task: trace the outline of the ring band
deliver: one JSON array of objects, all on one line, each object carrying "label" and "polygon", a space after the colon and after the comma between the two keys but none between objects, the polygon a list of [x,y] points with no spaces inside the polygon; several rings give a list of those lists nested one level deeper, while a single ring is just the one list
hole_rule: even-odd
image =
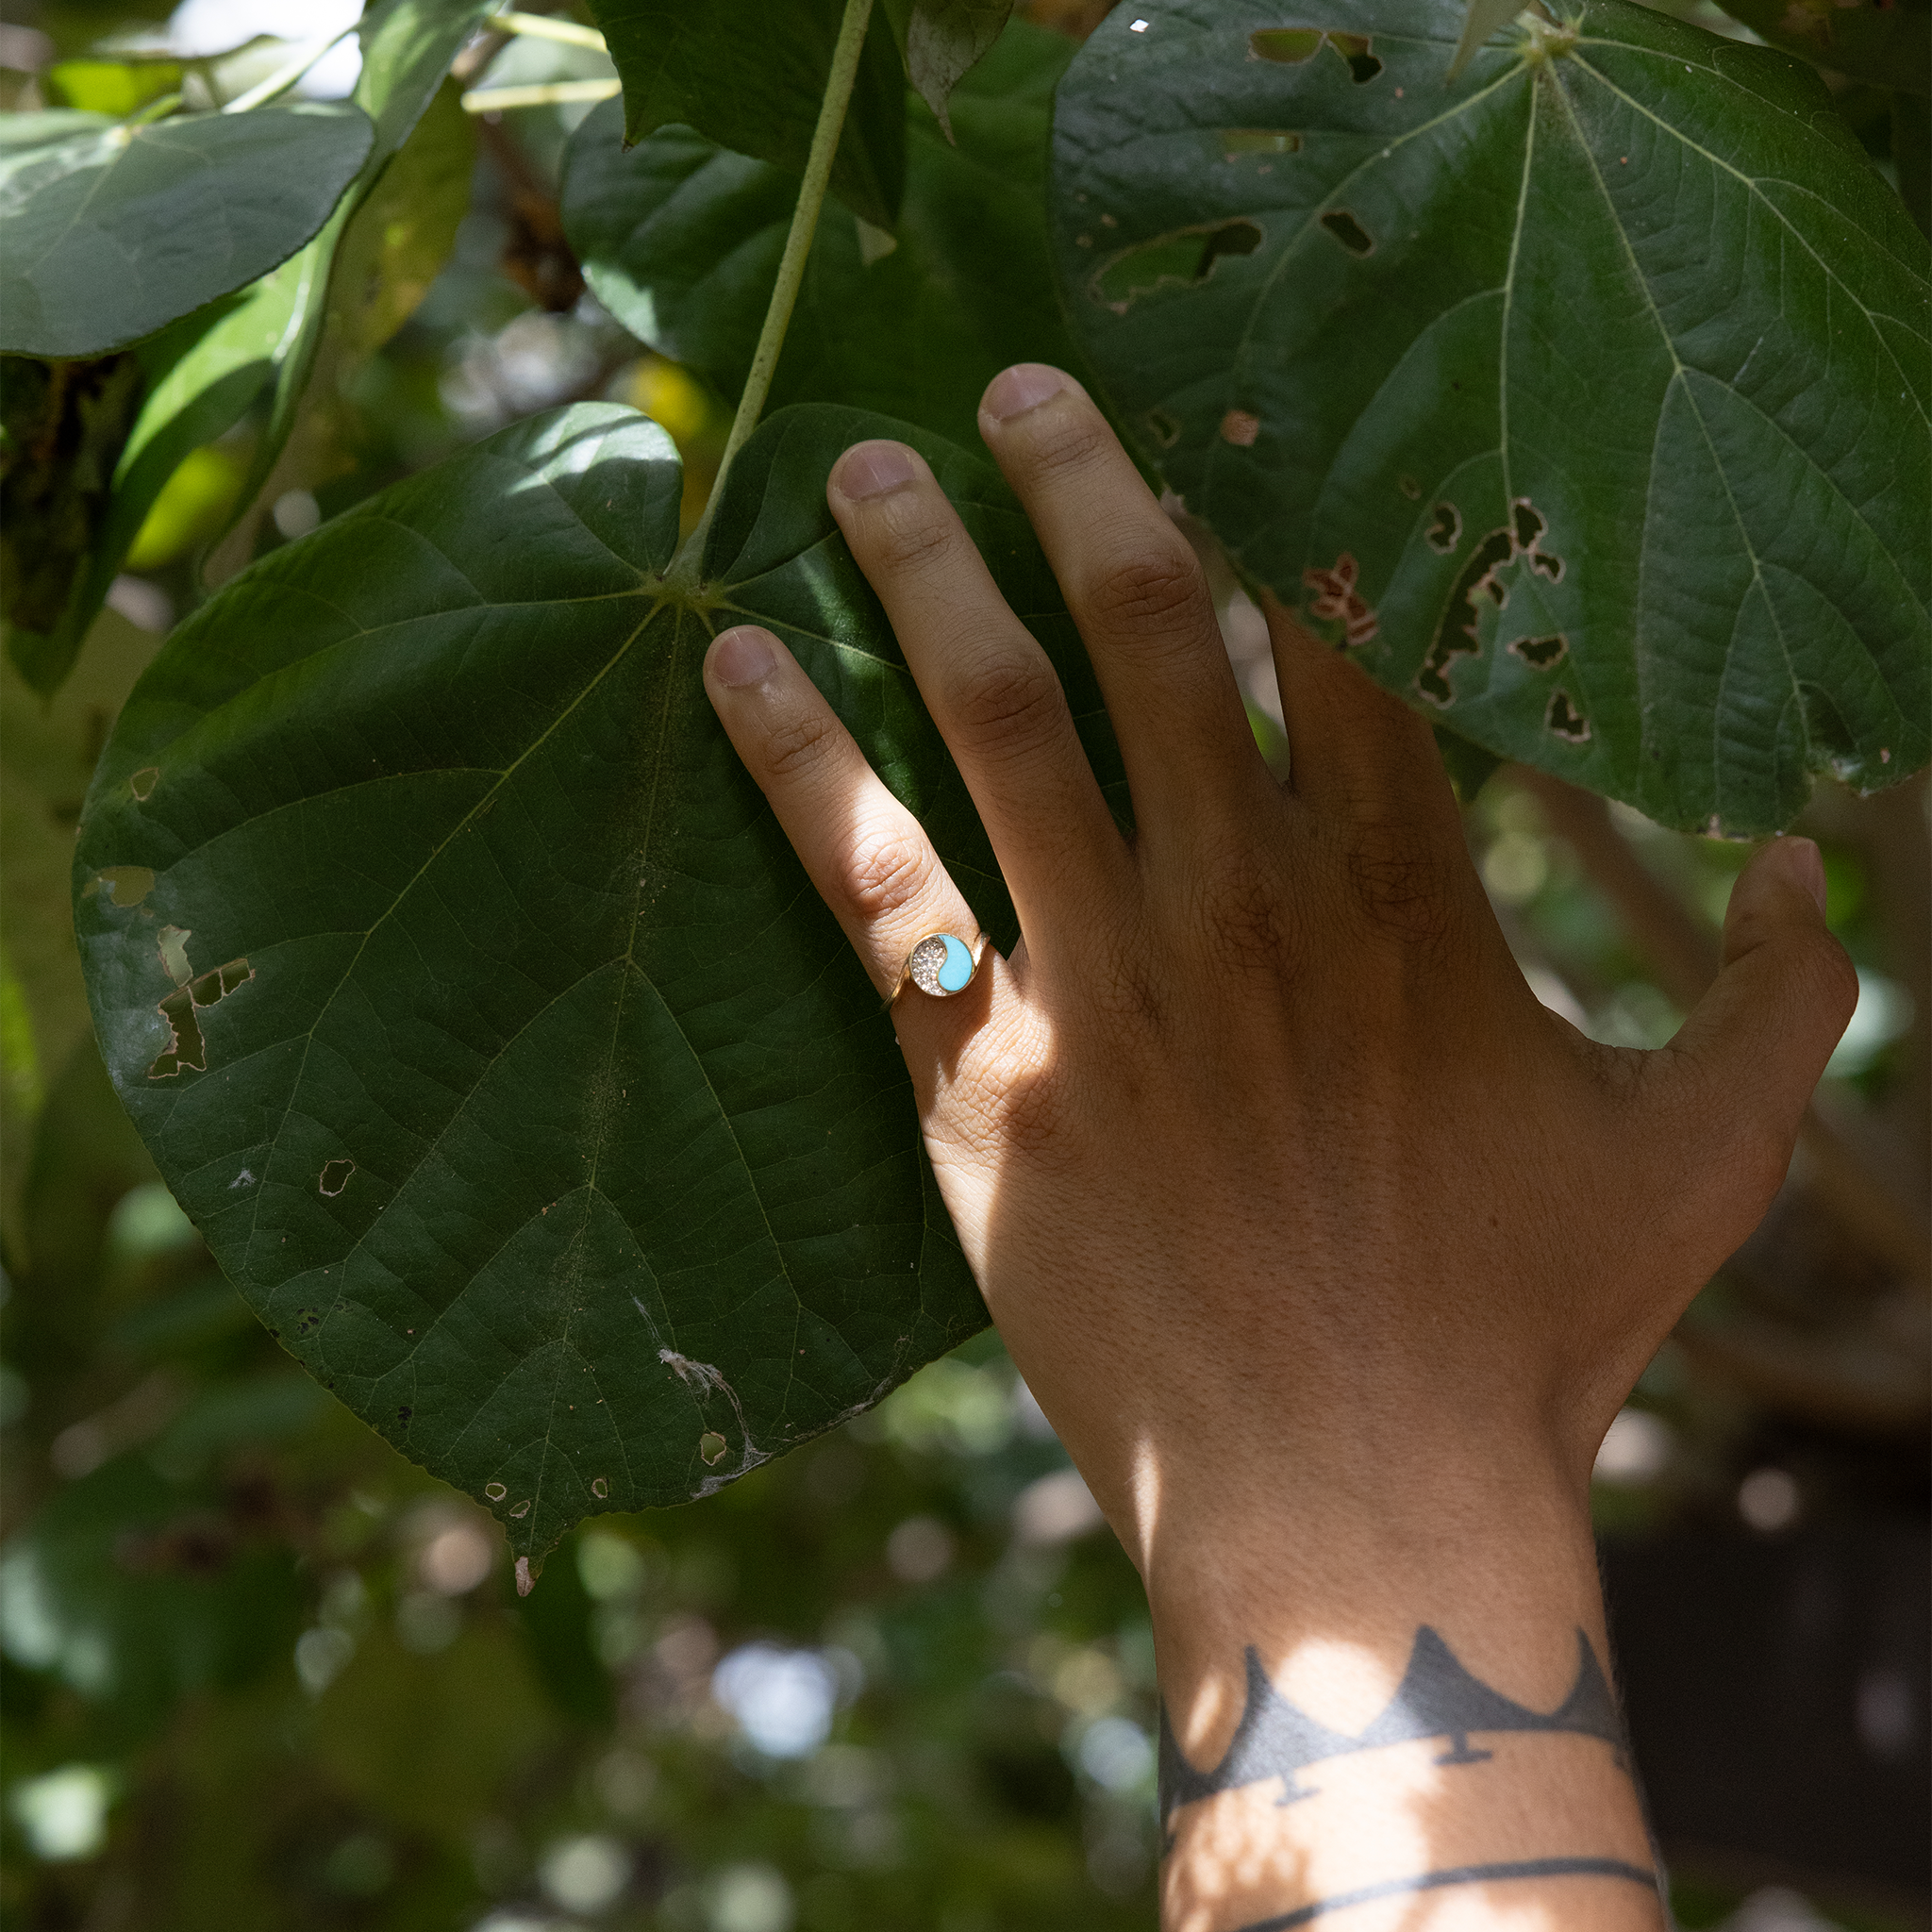
[{"label": "ring band", "polygon": [[928,935],[918,941],[908,955],[894,996],[909,983],[934,997],[950,997],[967,990],[975,974],[979,961],[967,942],[952,933],[940,932]]}]

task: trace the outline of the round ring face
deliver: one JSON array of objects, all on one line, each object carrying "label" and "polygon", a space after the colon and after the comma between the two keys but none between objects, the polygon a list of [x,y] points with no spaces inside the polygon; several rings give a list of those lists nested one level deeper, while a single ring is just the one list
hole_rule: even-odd
[{"label": "round ring face", "polygon": [[964,991],[974,976],[976,963],[967,944],[953,934],[943,933],[924,937],[913,948],[908,961],[908,974],[912,983],[930,995],[945,997]]}]

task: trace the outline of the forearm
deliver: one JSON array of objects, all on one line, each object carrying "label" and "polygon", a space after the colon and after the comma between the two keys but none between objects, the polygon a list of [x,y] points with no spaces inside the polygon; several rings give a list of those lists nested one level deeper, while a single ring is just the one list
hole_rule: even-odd
[{"label": "forearm", "polygon": [[1480,1481],[1424,1469],[1376,1497],[1346,1479],[1324,1484],[1309,1471],[1274,1471],[1276,1494],[1226,1513],[1180,1494],[1149,1521],[1145,1557],[1167,1724],[1162,1740],[1163,1926],[1170,1932],[1274,1932],[1330,1919],[1341,1929],[1560,1925],[1568,1932],[1654,1932],[1661,1924],[1647,1839],[1607,1674],[1607,1646],[1586,1505],[1520,1467]]}]

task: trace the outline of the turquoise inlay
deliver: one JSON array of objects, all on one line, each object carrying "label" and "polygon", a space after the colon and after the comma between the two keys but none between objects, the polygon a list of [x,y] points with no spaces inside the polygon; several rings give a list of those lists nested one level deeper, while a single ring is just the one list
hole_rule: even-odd
[{"label": "turquoise inlay", "polygon": [[947,992],[956,993],[965,989],[973,976],[974,963],[971,952],[961,941],[953,935],[942,935],[947,956],[937,975],[939,985]]}]

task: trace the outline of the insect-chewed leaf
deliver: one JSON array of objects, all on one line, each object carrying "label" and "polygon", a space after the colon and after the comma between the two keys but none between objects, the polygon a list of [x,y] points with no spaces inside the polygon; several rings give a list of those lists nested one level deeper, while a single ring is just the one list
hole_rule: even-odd
[{"label": "insect-chewed leaf", "polygon": [[[1057,591],[1018,508],[986,466],[904,425],[828,407],[780,411],[741,451],[711,529],[703,589],[681,595],[662,576],[676,540],[682,480],[670,437],[628,409],[586,404],[520,425],[374,498],[239,576],[172,638],[125,707],[89,793],[75,866],[76,917],[97,1031],[118,1089],[175,1193],[258,1313],[337,1395],[425,1466],[486,1501],[533,1559],[579,1516],[701,1495],[871,1402],[985,1320],[934,1187],[889,1016],[710,713],[699,665],[713,630],[753,618],[785,637],[933,837],[995,941],[1010,943],[1014,921],[983,834],[874,599],[824,509],[824,479],[839,451],[866,435],[903,434],[925,451],[1019,611],[1057,613]],[[1098,695],[1064,616],[1028,617],[1059,662],[1104,777],[1118,781]],[[143,868],[138,902],[100,882]]]},{"label": "insect-chewed leaf", "polygon": [[1239,561],[1387,684],[1472,742],[1559,774],[1675,825],[1746,834],[1789,824],[1822,768],[1867,789],[1899,780],[1932,757],[1932,465],[1928,465],[1932,294],[1925,245],[1809,72],[1783,55],[1725,41],[1624,0],[1590,0],[1557,25],[1524,15],[1444,89],[1465,0],[1326,0],[1291,25],[1222,0],[1141,0],[1112,15],[1076,58],[1058,93],[1051,222],[1065,304],[1120,415]]}]

